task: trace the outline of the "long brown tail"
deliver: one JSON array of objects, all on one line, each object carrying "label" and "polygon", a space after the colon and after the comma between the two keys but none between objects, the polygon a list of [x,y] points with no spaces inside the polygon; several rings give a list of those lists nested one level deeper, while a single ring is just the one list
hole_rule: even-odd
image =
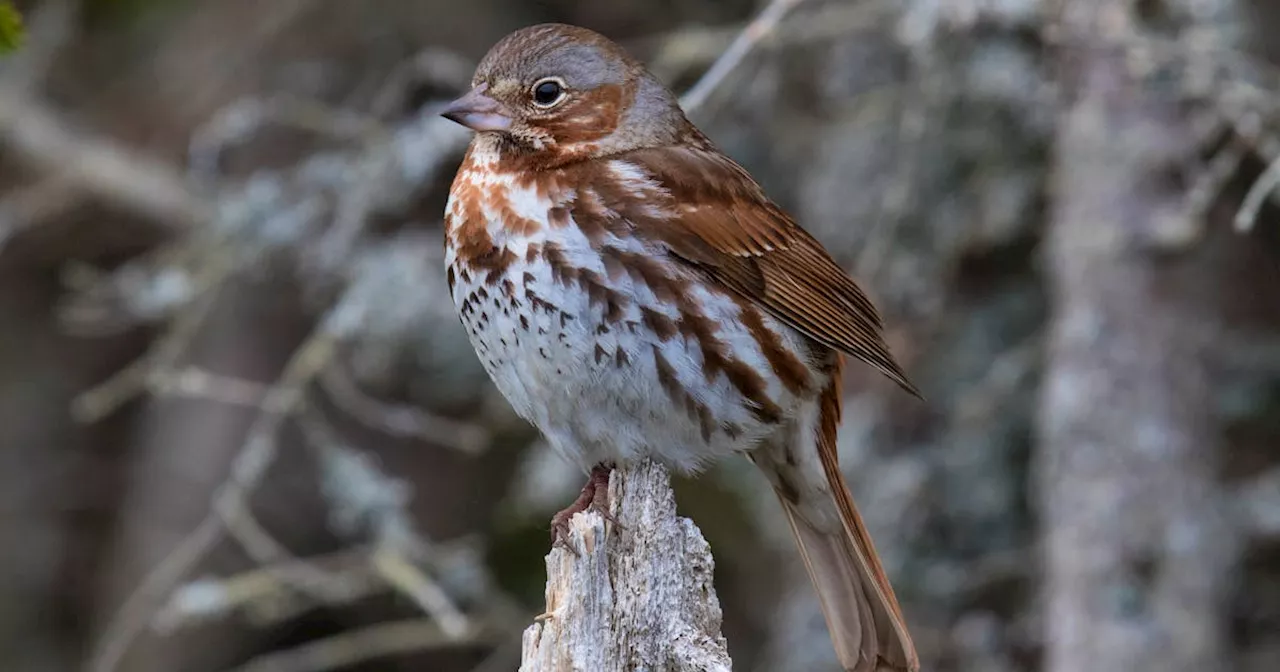
[{"label": "long brown tail", "polygon": [[[790,500],[782,490],[778,492],[805,565],[819,597],[837,654],[844,669],[850,672],[918,672],[919,660],[895,595],[838,466],[835,440],[840,414],[839,365],[832,381],[823,394],[820,426],[816,444],[828,487],[820,489],[801,488],[799,499]],[[820,521],[833,520],[838,515],[840,527],[821,525]]]},{"label": "long brown tail", "polygon": [[[846,533],[830,534],[811,527],[793,506],[783,499],[783,505],[806,567],[819,598],[841,664],[848,672],[868,672],[890,670],[897,672],[916,672],[919,668],[918,658],[895,597],[864,527],[855,510],[852,517],[845,520]],[[832,483],[832,491],[843,490],[843,482]],[[842,498],[849,499],[848,493],[843,491]]]}]

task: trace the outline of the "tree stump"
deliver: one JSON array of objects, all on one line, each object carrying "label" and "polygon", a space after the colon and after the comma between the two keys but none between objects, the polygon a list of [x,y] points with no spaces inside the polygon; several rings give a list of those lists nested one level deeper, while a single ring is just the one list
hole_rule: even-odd
[{"label": "tree stump", "polygon": [[569,541],[578,552],[563,548],[553,549],[547,558],[546,612],[523,633],[521,672],[685,672],[727,671],[732,668],[725,641],[720,632],[722,613],[712,582],[714,563],[708,544],[691,520],[677,517],[668,471],[658,464],[647,462],[614,470],[609,487],[611,514],[621,525],[614,525],[595,512],[578,514],[571,520]]}]

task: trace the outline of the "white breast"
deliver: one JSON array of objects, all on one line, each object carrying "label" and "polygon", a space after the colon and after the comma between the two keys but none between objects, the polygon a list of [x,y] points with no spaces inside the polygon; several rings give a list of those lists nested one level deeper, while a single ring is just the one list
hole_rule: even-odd
[{"label": "white breast", "polygon": [[[479,224],[462,221],[464,209],[451,198],[447,212],[450,237],[446,258],[454,277],[453,298],[483,366],[517,412],[540,428],[554,448],[585,467],[599,462],[654,457],[677,469],[692,470],[717,457],[750,448],[775,430],[723,371],[707,376],[703,341],[684,333],[662,337],[646,325],[646,312],[680,325],[685,318],[675,304],[659,300],[644,281],[605,263],[600,250],[647,255],[661,254],[631,237],[607,236],[591,242],[576,225],[553,227],[546,214],[550,204],[533,190],[489,170],[459,177],[505,193],[509,210],[540,224],[517,232],[502,225],[500,209],[487,202],[479,209],[492,244],[510,253],[500,271],[473,268],[458,258],[454,237],[459,227]],[[740,318],[741,307],[727,293],[699,282],[690,282],[689,297],[713,330],[706,338],[718,343],[758,376],[769,402],[788,417],[803,400],[783,386]],[[803,351],[802,337],[766,316],[762,319],[795,351]],[[557,249],[557,268],[547,261],[546,249]],[[673,265],[673,272],[689,273]]]}]

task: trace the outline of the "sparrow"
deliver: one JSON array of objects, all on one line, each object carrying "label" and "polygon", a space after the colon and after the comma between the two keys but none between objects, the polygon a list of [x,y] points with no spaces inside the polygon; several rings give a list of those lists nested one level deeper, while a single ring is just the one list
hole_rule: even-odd
[{"label": "sparrow", "polygon": [[841,412],[841,376],[845,355],[875,368],[912,394],[918,394],[884,342],[882,318],[868,297],[817,241],[771,200],[744,168],[722,153],[687,119],[676,98],[645,66],[603,35],[571,25],[543,24],[516,30],[493,46],[477,67],[469,92],[446,106],[443,116],[476,131],[450,190],[445,216],[446,276],[458,314],[487,373],[517,413],[538,427],[553,449],[591,474],[578,500],[552,521],[561,536],[569,516],[588,508],[603,509],[610,469],[620,463],[652,458],[681,473],[694,473],[726,455],[745,454],[763,471],[781,503],[822,607],[839,660],[846,671],[919,670],[918,658],[899,605],[837,463],[836,441]]}]

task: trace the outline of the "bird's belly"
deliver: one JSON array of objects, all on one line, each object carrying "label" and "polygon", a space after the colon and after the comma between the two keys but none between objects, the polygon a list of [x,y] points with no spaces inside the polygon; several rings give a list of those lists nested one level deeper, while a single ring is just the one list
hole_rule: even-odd
[{"label": "bird's belly", "polygon": [[[455,260],[453,297],[477,355],[498,388],[521,416],[538,426],[555,449],[585,467],[598,462],[651,457],[681,471],[694,471],[712,459],[753,447],[777,429],[810,394],[783,382],[739,313],[750,308],[728,294],[700,283],[689,283],[681,304],[659,298],[645,283],[627,274],[591,270],[592,250],[569,255],[579,272],[524,255],[500,270],[465,269]],[[781,342],[803,351],[802,337],[767,317],[763,318]]]}]

